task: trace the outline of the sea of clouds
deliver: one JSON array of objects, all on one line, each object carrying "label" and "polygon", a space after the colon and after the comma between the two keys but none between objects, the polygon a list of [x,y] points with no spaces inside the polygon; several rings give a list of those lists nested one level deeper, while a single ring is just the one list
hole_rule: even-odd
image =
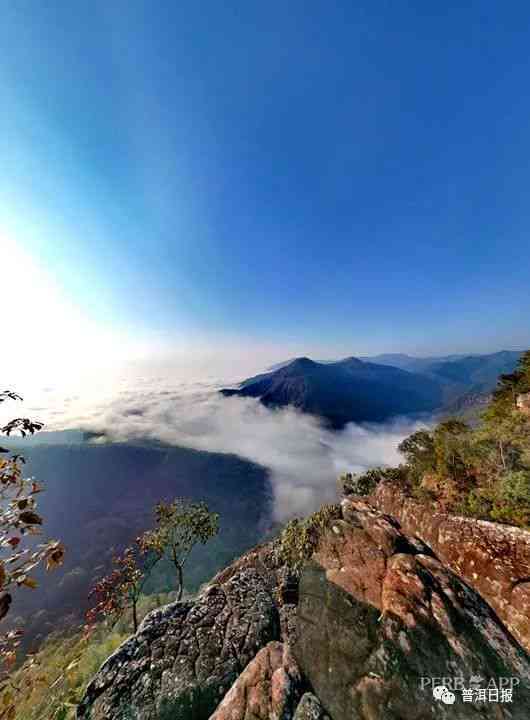
[{"label": "sea of clouds", "polygon": [[268,409],[255,399],[235,397],[225,398],[218,391],[225,384],[217,380],[200,381],[171,379],[166,376],[128,374],[105,382],[93,378],[73,388],[46,387],[27,396],[24,413],[45,421],[47,430],[76,428],[100,434],[113,441],[157,440],[172,445],[214,452],[232,453],[269,468],[275,503],[275,516],[279,520],[313,511],[323,502],[332,502],[337,498],[336,481],[339,474],[346,471],[358,472],[377,465],[394,465],[401,461],[397,448],[401,440],[421,425],[404,417],[382,424],[350,424],[338,432],[329,430],[318,419],[290,408],[275,410]]}]

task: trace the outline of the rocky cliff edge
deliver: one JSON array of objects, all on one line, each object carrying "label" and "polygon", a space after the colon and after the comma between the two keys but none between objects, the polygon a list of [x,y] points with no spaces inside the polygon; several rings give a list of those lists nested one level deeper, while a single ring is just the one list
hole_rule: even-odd
[{"label": "rocky cliff edge", "polygon": [[[405,531],[397,518],[358,498],[344,498],[339,512],[322,531],[315,553],[300,573],[298,590],[284,591],[289,571],[282,563],[276,542],[254,549],[215,577],[194,601],[171,604],[148,615],[135,635],[108,658],[90,684],[78,711],[78,719],[105,720],[368,720],[411,720],[484,718],[526,720],[530,717],[530,657],[483,596],[444,562],[426,540]],[[472,690],[476,682],[512,689],[511,701],[465,701],[461,687]],[[434,697],[431,686],[443,683],[454,690],[451,704]]]}]

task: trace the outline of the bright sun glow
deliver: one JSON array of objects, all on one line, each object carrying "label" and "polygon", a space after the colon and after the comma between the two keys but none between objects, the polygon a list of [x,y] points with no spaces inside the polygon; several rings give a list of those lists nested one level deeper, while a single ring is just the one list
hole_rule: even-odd
[{"label": "bright sun glow", "polygon": [[119,342],[109,328],[100,327],[90,316],[89,310],[73,304],[52,276],[14,240],[0,231],[1,242],[4,256],[10,260],[2,276],[1,294],[2,306],[10,309],[3,327],[4,339],[3,345],[12,349],[2,356],[2,381],[4,385],[13,383],[26,389],[45,376],[51,384],[60,378],[61,383],[98,373],[104,365],[116,366],[127,357],[127,341]]}]

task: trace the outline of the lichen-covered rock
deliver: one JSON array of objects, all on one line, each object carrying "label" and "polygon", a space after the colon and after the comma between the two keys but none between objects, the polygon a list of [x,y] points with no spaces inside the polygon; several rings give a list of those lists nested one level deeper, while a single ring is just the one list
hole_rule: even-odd
[{"label": "lichen-covered rock", "polygon": [[528,393],[519,394],[516,401],[517,407],[519,411],[525,414],[530,415],[530,392]]},{"label": "lichen-covered rock", "polygon": [[78,710],[78,718],[98,720],[159,720],[163,718],[183,720],[207,720],[236,679],[261,648],[280,637],[279,615],[269,586],[260,572],[250,565],[244,565],[228,576],[225,582],[210,584],[194,602],[174,603],[148,614],[137,633],[127,641],[105,662],[88,687]]},{"label": "lichen-covered rock", "polygon": [[278,642],[271,642],[256,655],[236,681],[210,720],[292,720],[301,692],[302,679],[298,668],[292,657],[288,646]]},{"label": "lichen-covered rock", "polygon": [[[321,539],[313,562],[303,569],[299,588],[298,631],[294,654],[302,671],[333,720],[409,720],[487,718],[522,720],[530,717],[530,659],[479,595],[425,550],[424,544],[402,534],[394,520],[360,502],[348,500],[343,503],[343,519],[334,521]],[[433,678],[449,678],[450,683],[469,687],[473,676],[500,684],[500,678],[515,678],[518,683],[514,690],[513,703],[495,704],[464,703],[462,692],[455,692],[455,704],[447,705],[434,698],[429,684]]]},{"label": "lichen-covered rock", "polygon": [[312,693],[308,692],[304,694],[297,707],[293,720],[330,720],[329,715],[326,714],[318,698]]},{"label": "lichen-covered rock", "polygon": [[423,504],[405,495],[399,487],[390,483],[381,483],[368,501],[376,509],[393,517],[397,527],[408,537],[418,537],[427,545],[442,563],[475,589],[492,608],[526,650],[530,651],[530,532],[522,529],[491,522],[455,516],[431,510]]}]

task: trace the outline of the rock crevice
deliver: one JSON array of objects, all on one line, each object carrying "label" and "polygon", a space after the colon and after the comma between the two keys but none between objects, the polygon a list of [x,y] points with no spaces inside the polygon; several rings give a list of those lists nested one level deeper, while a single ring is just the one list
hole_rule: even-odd
[{"label": "rock crevice", "polygon": [[385,482],[379,484],[374,493],[367,501],[376,510],[391,516],[397,520],[403,534],[417,538],[426,544],[441,562],[477,591],[495,611],[510,631],[525,648],[530,652],[530,533],[522,529],[490,522],[455,516],[431,510],[421,503],[405,495],[399,487]]},{"label": "rock crevice", "polygon": [[[426,720],[430,718],[530,718],[530,658],[506,629],[495,613],[477,592],[441,563],[431,552],[425,553],[425,544],[403,534],[387,516],[359,500],[347,499],[342,502],[343,517],[350,522],[335,524],[322,537],[310,565],[302,571],[298,612],[298,639],[294,647],[294,655],[319,699],[334,720]],[[449,678],[468,686],[473,675],[499,682],[500,677],[516,677],[519,683],[513,706],[496,707],[492,716],[492,706],[464,703],[462,694],[456,696],[454,704],[445,706],[434,698],[431,691],[422,687],[422,679]]]}]

